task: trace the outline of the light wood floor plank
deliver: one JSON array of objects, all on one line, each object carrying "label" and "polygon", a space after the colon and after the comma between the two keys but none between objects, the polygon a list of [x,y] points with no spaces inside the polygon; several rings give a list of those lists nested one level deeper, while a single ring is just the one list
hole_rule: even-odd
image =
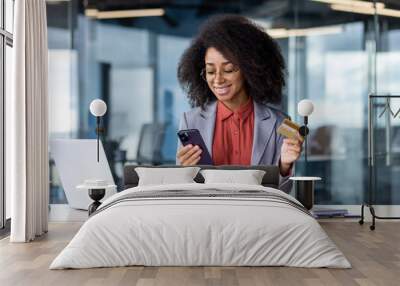
[{"label": "light wood floor plank", "polygon": [[308,286],[332,285],[361,286],[391,286],[400,285],[398,274],[400,270],[400,222],[379,222],[376,231],[370,231],[367,225],[360,226],[355,222],[321,222],[321,225],[332,239],[344,253],[352,264],[353,269],[316,269],[281,267],[146,267],[140,266],[74,270],[66,270],[50,271],[48,267],[57,254],[65,247],[80,227],[82,223],[51,223],[49,233],[29,244],[12,244],[6,239],[0,241],[0,286],[37,285],[49,285],[64,286],[82,285],[86,286],[97,285],[174,286],[192,285],[197,286],[218,286],[222,285],[233,286],[301,285]]}]

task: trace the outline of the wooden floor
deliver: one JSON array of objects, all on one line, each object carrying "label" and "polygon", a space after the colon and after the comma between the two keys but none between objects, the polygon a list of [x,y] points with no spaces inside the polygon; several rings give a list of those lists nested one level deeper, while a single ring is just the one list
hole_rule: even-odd
[{"label": "wooden floor", "polygon": [[66,285],[70,286],[81,285],[135,285],[139,286],[162,285],[170,286],[189,285],[225,285],[229,286],[240,285],[342,285],[380,285],[385,286],[400,285],[400,222],[378,222],[377,229],[373,232],[369,230],[368,225],[359,226],[357,222],[320,222],[324,229],[352,263],[353,268],[348,270],[336,269],[312,269],[281,267],[136,267],[108,268],[81,270],[48,270],[48,266],[55,257],[59,253],[80,227],[81,223],[51,223],[49,234],[29,244],[10,244],[8,238],[0,241],[0,285],[4,286],[13,285],[54,285],[59,286]]}]

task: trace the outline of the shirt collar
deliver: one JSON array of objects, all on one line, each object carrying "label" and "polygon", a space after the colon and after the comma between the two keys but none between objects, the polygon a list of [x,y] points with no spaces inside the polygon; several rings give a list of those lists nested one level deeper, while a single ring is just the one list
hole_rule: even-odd
[{"label": "shirt collar", "polygon": [[227,107],[220,101],[218,101],[217,108],[217,117],[220,121],[224,121],[225,120],[231,116],[233,115],[233,111],[232,111]]},{"label": "shirt collar", "polygon": [[218,101],[217,108],[217,118],[221,121],[225,120],[231,116],[234,115],[236,120],[237,119],[241,119],[243,120],[247,118],[251,113],[254,109],[253,100],[250,98],[246,104],[242,106],[238,107],[240,108],[234,112],[227,107],[220,101]]},{"label": "shirt collar", "polygon": [[254,108],[253,103],[253,101],[250,97],[248,101],[245,105],[244,105],[239,108],[236,112],[234,112],[237,117],[243,120],[244,120],[250,115]]}]

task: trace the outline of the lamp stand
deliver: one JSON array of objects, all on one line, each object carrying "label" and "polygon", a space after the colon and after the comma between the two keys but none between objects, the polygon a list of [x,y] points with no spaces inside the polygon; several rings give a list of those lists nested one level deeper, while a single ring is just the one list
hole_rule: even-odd
[{"label": "lamp stand", "polygon": [[104,133],[105,131],[105,129],[100,127],[101,116],[100,118],[100,116],[96,116],[96,127],[97,143],[97,162],[99,162],[99,145],[100,135]]},{"label": "lamp stand", "polygon": [[96,127],[97,143],[97,162],[99,162],[99,138],[100,128],[99,130],[100,122],[100,118],[98,115],[96,118]]},{"label": "lamp stand", "polygon": [[304,116],[304,125],[300,127],[299,131],[300,135],[304,137],[305,149],[304,149],[305,167],[305,176],[307,172],[307,136],[309,132],[309,130],[307,126],[308,122],[308,116]]}]

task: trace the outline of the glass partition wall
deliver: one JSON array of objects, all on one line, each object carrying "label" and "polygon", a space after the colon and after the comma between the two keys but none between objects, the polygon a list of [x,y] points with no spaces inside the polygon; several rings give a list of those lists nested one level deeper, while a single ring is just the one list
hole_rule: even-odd
[{"label": "glass partition wall", "polygon": [[[373,203],[383,205],[396,205],[400,204],[400,192],[399,194],[400,180],[399,158],[400,150],[400,118],[398,113],[400,106],[398,98],[393,98],[390,100],[375,100],[377,113],[372,115],[376,117],[376,125],[373,126],[374,130],[375,150],[375,179]],[[394,7],[398,9],[396,13],[392,11],[393,17],[379,17],[376,21],[376,32],[379,40],[376,47],[375,60],[376,83],[375,94],[396,96],[400,95],[400,21],[400,3],[397,1],[389,1],[381,1],[388,6]]]},{"label": "glass partition wall", "polygon": [[[49,63],[48,70],[49,78],[48,82],[49,108],[49,140],[56,138],[78,138],[78,125],[79,111],[78,89],[77,51],[74,47],[74,30],[77,25],[77,1],[47,1],[48,44],[49,54],[48,52]],[[50,204],[67,204],[67,200],[62,187],[52,156],[50,154]]]},{"label": "glass partition wall", "polygon": [[[315,107],[315,111],[310,117],[310,130],[308,149],[309,159],[307,166],[308,175],[319,175],[323,180],[316,185],[316,204],[343,205],[356,205],[362,201],[367,187],[367,95],[374,90],[375,48],[375,17],[371,15],[348,11],[344,6],[342,10],[336,10],[336,6],[328,3],[332,1],[307,1],[311,4],[328,10],[325,15],[328,19],[332,16],[328,26],[313,28],[315,33],[304,37],[297,38],[294,43],[297,53],[293,53],[296,70],[291,78],[294,82],[293,96],[289,96],[294,114],[297,102],[302,99],[307,98],[313,100]],[[298,23],[302,22],[302,12],[298,17]],[[304,161],[300,160],[299,167],[304,167]],[[303,120],[297,116],[298,121]]]},{"label": "glass partition wall", "polygon": [[[48,2],[49,54],[50,138],[95,138],[95,118],[89,114],[89,103],[96,98],[103,98],[109,107],[104,120],[106,132],[103,141],[112,172],[117,183],[121,182],[123,163],[135,162],[140,151],[149,152],[148,163],[153,163],[151,154],[156,150],[139,145],[145,123],[162,123],[163,145],[157,147],[161,153],[161,164],[175,161],[177,139],[176,132],[182,112],[189,109],[187,100],[177,81],[176,72],[178,61],[200,24],[210,16],[219,13],[238,13],[253,19],[278,41],[287,64],[287,83],[281,108],[300,124],[303,120],[297,113],[297,103],[302,99],[312,99],[316,109],[309,119],[310,131],[308,149],[309,159],[307,165],[307,174],[323,177],[316,187],[316,205],[351,205],[360,204],[366,195],[368,179],[367,158],[367,114],[368,94],[373,92],[386,93],[399,93],[400,66],[398,52],[400,48],[400,5],[395,1],[351,1],[353,6],[337,5],[336,1],[320,0],[250,1],[245,4],[241,1],[210,5],[205,1],[186,1],[184,6],[181,1],[169,1],[165,8],[165,16],[155,17],[101,19],[92,11],[101,11],[139,8],[126,1],[88,1],[91,6],[85,6],[83,1]],[[66,203],[55,168],[53,168],[51,202],[56,203]],[[304,172],[304,161],[302,157],[296,165],[296,174]],[[392,134],[393,146],[397,145],[396,134]],[[382,198],[380,204],[392,203]],[[393,174],[388,180],[392,180],[397,176]]]}]

